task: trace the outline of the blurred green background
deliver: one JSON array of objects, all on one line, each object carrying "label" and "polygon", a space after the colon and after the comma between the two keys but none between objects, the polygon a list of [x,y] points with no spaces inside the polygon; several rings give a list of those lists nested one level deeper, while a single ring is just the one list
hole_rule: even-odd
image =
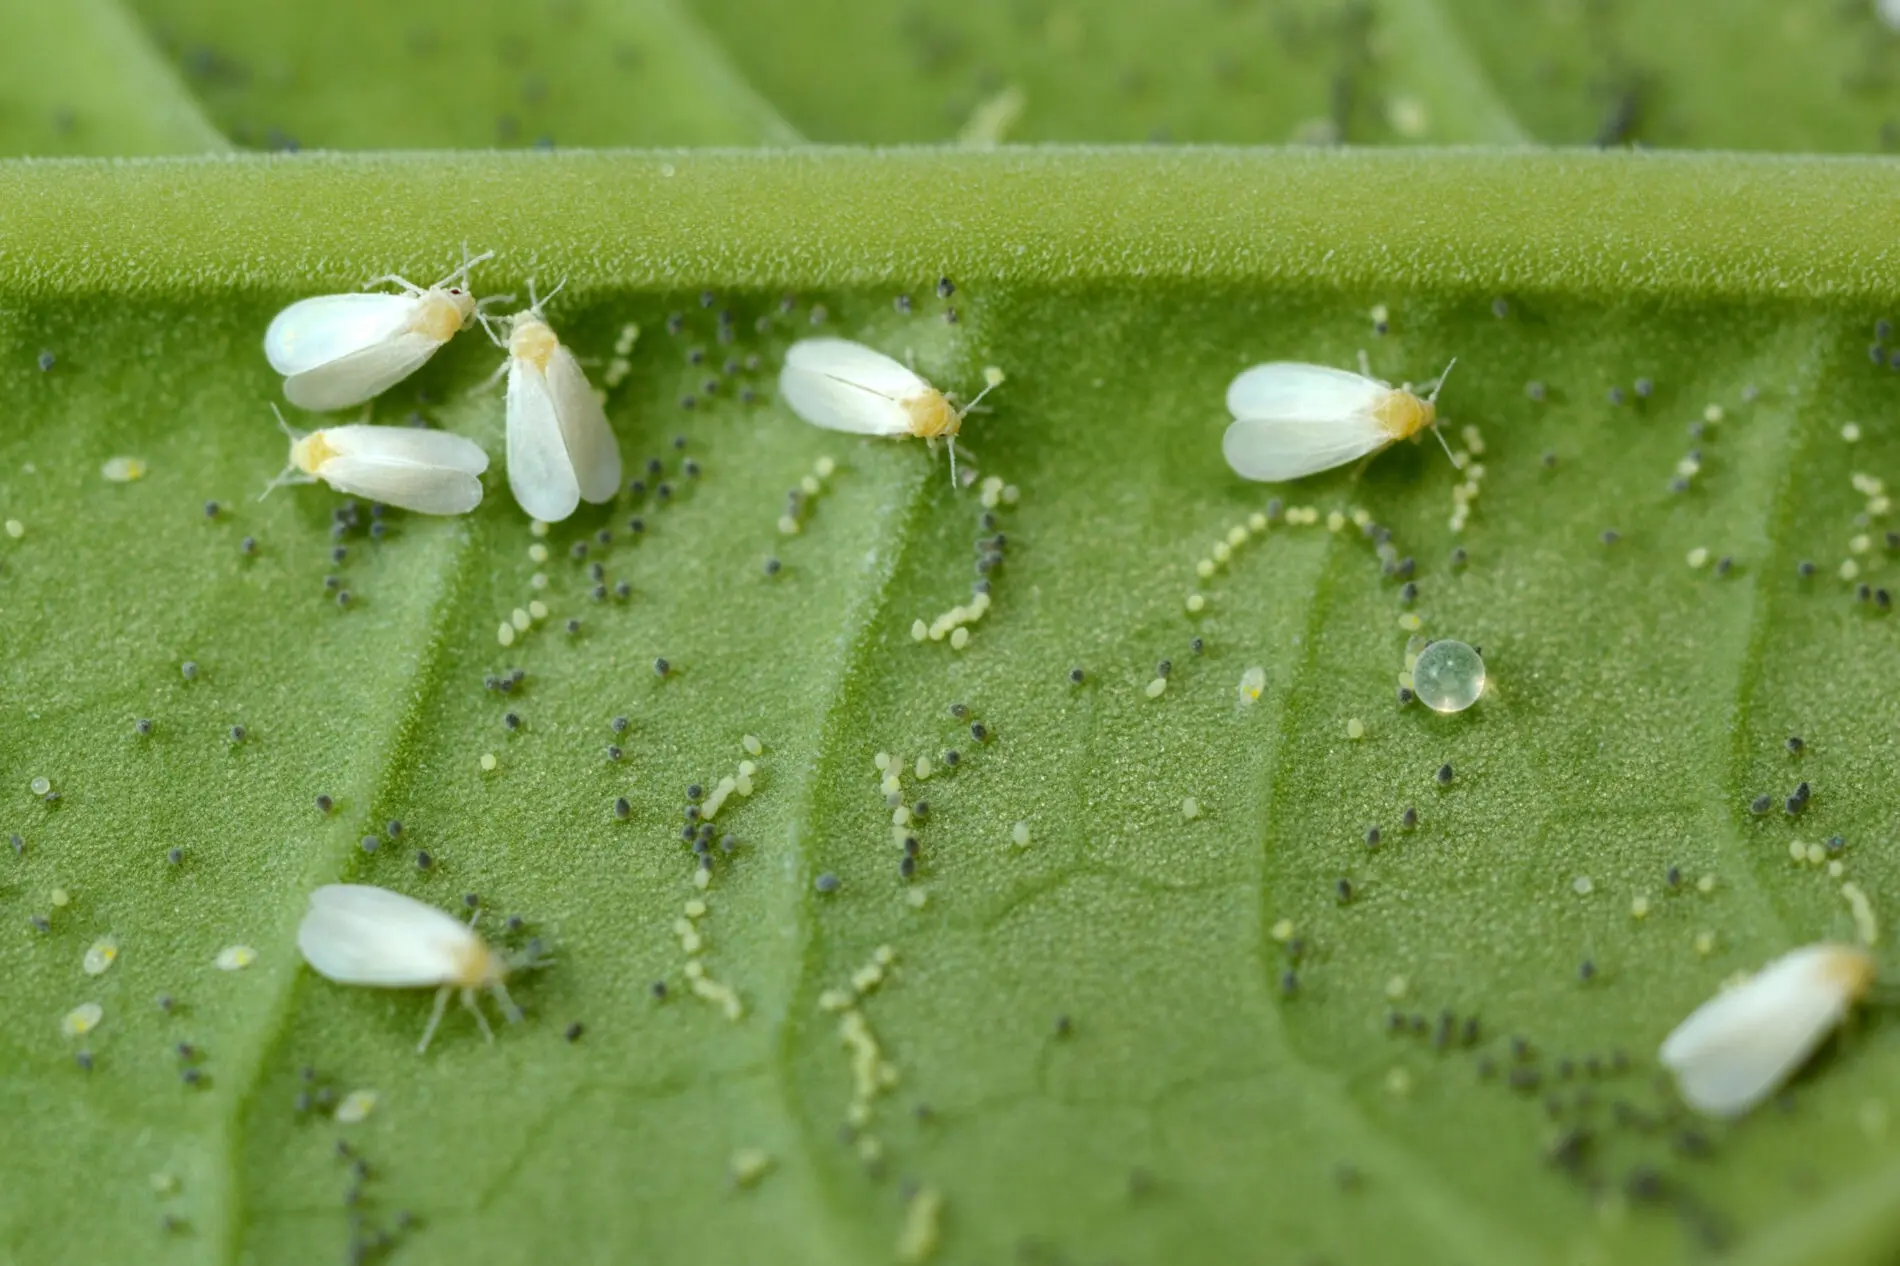
[{"label": "blurred green background", "polygon": [[55,5],[9,0],[0,66],[0,150],[14,154],[148,155],[213,149],[678,146],[838,143],[1044,142],[1445,144],[1515,142],[1875,153],[1900,148],[1900,36],[1881,23],[1874,0],[1733,0],[1705,5],[1621,0],[845,0],[762,3],[757,0],[280,0],[63,0]]}]

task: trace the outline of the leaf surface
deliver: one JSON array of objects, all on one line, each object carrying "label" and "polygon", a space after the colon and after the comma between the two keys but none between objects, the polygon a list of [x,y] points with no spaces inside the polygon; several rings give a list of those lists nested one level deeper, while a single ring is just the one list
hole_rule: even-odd
[{"label": "leaf surface", "polygon": [[[0,1243],[39,1262],[325,1260],[384,1230],[407,1262],[531,1255],[557,1241],[588,1260],[885,1262],[924,1242],[939,1261],[1310,1260],[1489,1263],[1668,1260],[1716,1240],[1757,1262],[1869,1261],[1897,1242],[1885,1099],[1900,1053],[1873,1014],[1773,1106],[1727,1129],[1690,1121],[1656,1081],[1656,1043],[1725,978],[1806,940],[1855,935],[1843,879],[1888,913],[1893,651],[1884,513],[1852,479],[1894,469],[1893,372],[1867,355],[1898,268],[1884,225],[1900,176],[1872,162],[1696,156],[1090,151],[300,157],[0,166],[0,390],[14,419],[0,443],[0,579],[3,832],[22,838],[0,881],[10,1009],[0,1107],[21,1165],[0,1193]],[[640,489],[535,537],[491,468],[487,504],[459,521],[364,513],[338,536],[326,488],[258,493],[284,462],[260,332],[280,304],[388,272],[444,272],[464,243],[499,254],[475,279],[482,294],[565,278],[549,316],[600,382],[630,322],[639,332],[607,408]],[[498,943],[542,937],[556,961],[514,983],[529,1018],[488,1046],[458,1008],[418,1059],[428,995],[337,987],[300,967],[293,935],[309,889],[333,881],[380,883],[452,910],[476,893]],[[1265,358],[1351,365],[1362,347],[1386,378],[1424,380],[1460,358],[1440,400],[1447,438],[1485,467],[1464,529],[1449,530],[1459,474],[1429,440],[1287,489],[1242,484],[1219,457],[1227,379]],[[993,364],[1007,377],[965,427],[963,460],[1019,492],[990,513],[919,444],[850,439],[799,424],[772,395],[784,347],[813,330],[867,340],[967,397]],[[376,421],[423,419],[502,451],[495,350],[467,335],[375,405]],[[1397,704],[1407,617],[1483,648],[1490,692],[1456,716]],[[689,793],[734,773],[758,736],[756,791],[719,812],[706,890],[680,832]],[[892,1081],[861,1096],[833,1000],[885,947],[891,959],[855,1006]],[[991,606],[961,651],[910,632],[971,595],[974,563],[1001,531]],[[906,883],[877,753],[898,756],[921,866]],[[1360,510],[1414,564],[1410,605],[1353,517]],[[741,999],[742,1019],[693,992],[688,961]],[[92,1000],[106,1017],[83,1041],[61,1036],[61,1017]],[[367,1120],[336,1124],[334,1102],[360,1088],[380,1095]],[[836,460],[783,535],[786,491]],[[504,648],[497,628],[538,600],[548,610]],[[114,455],[149,464],[137,483],[100,477]],[[108,935],[119,957],[96,978],[81,959]],[[939,1195],[935,1240],[902,1237]],[[751,1186],[730,1176],[753,1148],[770,1164]],[[1267,678],[1258,704],[1236,702],[1249,666]],[[244,971],[213,966],[236,944],[258,951]]]}]

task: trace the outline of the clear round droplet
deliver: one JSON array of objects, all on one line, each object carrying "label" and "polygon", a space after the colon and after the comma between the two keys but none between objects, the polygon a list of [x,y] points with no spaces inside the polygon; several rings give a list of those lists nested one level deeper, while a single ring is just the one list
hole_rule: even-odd
[{"label": "clear round droplet", "polygon": [[1483,660],[1471,646],[1456,640],[1440,640],[1432,643],[1421,651],[1413,669],[1414,693],[1419,700],[1436,712],[1451,713],[1463,711],[1477,701],[1485,686],[1486,672]]}]

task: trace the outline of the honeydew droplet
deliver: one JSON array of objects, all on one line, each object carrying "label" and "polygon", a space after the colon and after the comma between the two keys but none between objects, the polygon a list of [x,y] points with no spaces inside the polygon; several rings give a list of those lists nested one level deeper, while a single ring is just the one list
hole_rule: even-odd
[{"label": "honeydew droplet", "polygon": [[51,790],[50,781],[44,777],[36,777],[30,781],[30,789],[35,795],[44,796]]},{"label": "honeydew droplet", "polygon": [[222,970],[229,971],[241,970],[251,965],[257,959],[257,951],[248,945],[237,944],[222,949],[218,954],[215,961],[217,967]]},{"label": "honeydew droplet", "polygon": [[1456,713],[1470,707],[1483,693],[1486,682],[1486,671],[1483,661],[1474,649],[1463,642],[1447,639],[1434,642],[1421,651],[1412,671],[1414,693],[1426,706],[1439,713]]},{"label": "honeydew droplet", "polygon": [[103,1008],[97,1002],[86,1002],[75,1007],[62,1018],[61,1027],[63,1034],[69,1037],[83,1036],[96,1028],[103,1018]]}]

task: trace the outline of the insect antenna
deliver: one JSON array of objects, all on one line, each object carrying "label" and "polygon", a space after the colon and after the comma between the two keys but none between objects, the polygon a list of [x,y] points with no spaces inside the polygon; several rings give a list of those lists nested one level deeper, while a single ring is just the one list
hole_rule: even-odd
[{"label": "insect antenna", "polygon": [[462,245],[463,263],[456,269],[435,283],[431,288],[436,289],[442,288],[459,279],[465,283],[473,267],[495,257],[495,251],[490,250],[471,258],[468,253],[467,243]]},{"label": "insect antenna", "polygon": [[529,277],[528,284],[530,299],[530,311],[538,315],[542,312],[544,307],[567,283],[567,278],[556,285],[553,290],[544,296],[537,297],[534,279]]},{"label": "insect antenna", "polygon": [[[1426,399],[1426,403],[1434,404],[1443,385],[1456,363],[1457,358],[1453,357],[1438,377]],[[1455,468],[1462,469],[1461,464],[1450,448],[1435,420],[1431,428]]]},{"label": "insect antenna", "polygon": [[[258,498],[260,502],[267,498],[277,487],[293,481],[296,470],[295,461],[288,463],[280,474],[271,480]],[[290,426],[274,402],[270,406],[280,428],[293,444],[304,437]]]}]

